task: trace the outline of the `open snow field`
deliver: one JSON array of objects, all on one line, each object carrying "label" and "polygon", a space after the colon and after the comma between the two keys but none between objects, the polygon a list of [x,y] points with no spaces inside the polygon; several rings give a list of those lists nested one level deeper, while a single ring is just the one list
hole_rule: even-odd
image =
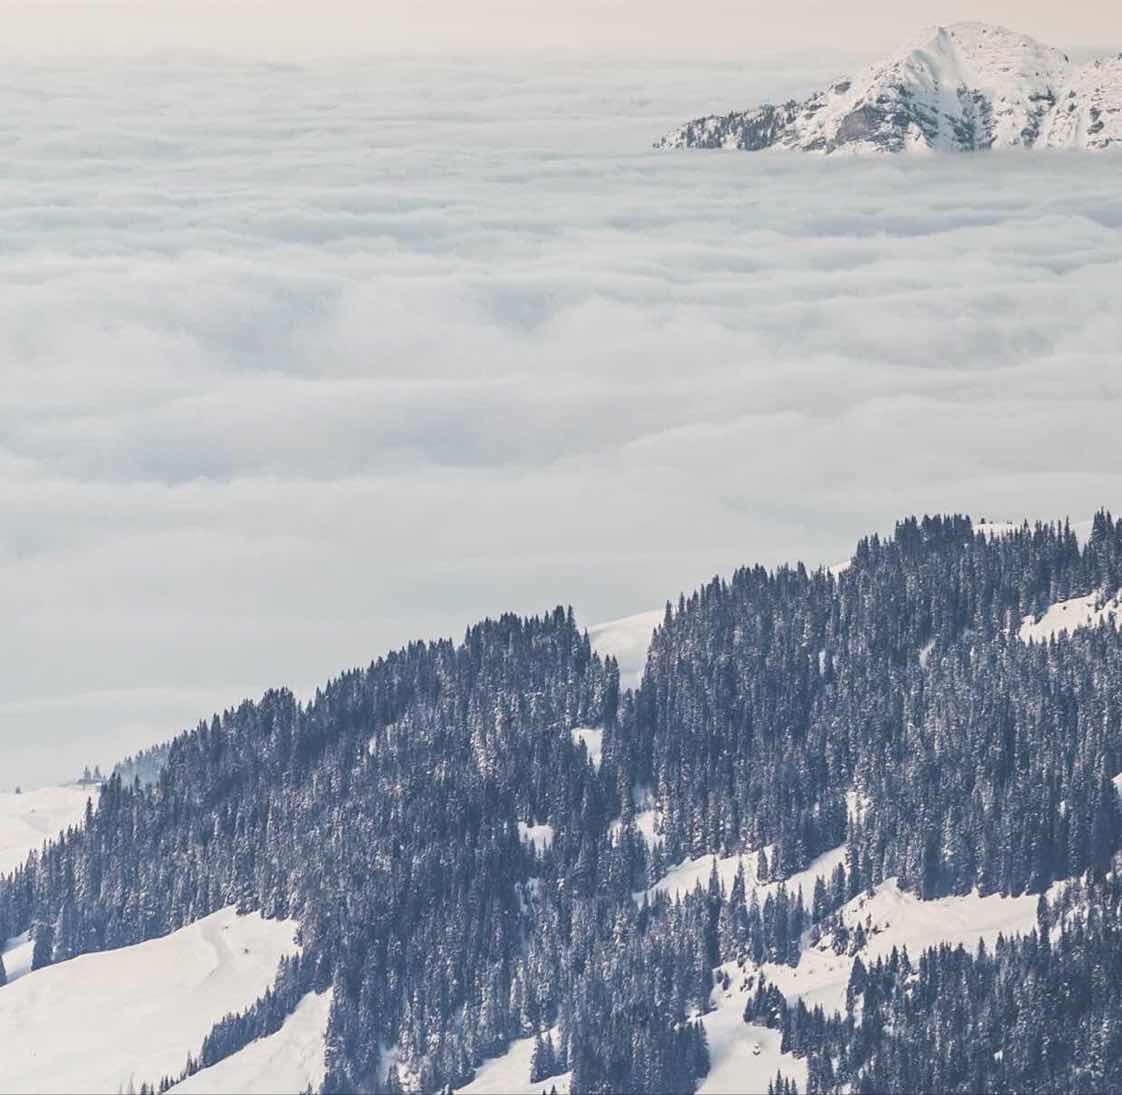
[{"label": "open snow field", "polygon": [[1021,641],[1043,643],[1082,628],[1094,628],[1106,623],[1122,628],[1122,592],[1109,597],[1100,592],[1093,592],[1085,596],[1072,598],[1050,605],[1039,619],[1032,616],[1026,616],[1018,633]]},{"label": "open snow field", "polygon": [[189,1053],[196,1053],[213,1024],[228,1012],[246,1009],[272,984],[281,956],[296,951],[294,922],[265,921],[257,914],[240,917],[229,907],[172,934],[131,947],[83,956],[29,973],[0,990],[0,1031],[3,1035],[0,1059],[0,1088],[8,1095],[19,1093],[115,1092],[181,1072]]},{"label": "open snow field", "polygon": [[[992,949],[999,935],[1027,934],[1035,925],[1037,896],[1005,897],[996,894],[983,897],[974,894],[923,901],[899,889],[895,879],[887,879],[871,896],[860,894],[842,908],[842,920],[850,929],[863,924],[868,940],[860,954],[866,965],[889,956],[893,947],[906,948],[913,962],[928,948],[945,943],[954,947],[960,944],[973,953],[981,939]],[[767,963],[762,968],[766,976],[791,1001],[801,997],[810,1009],[820,1003],[826,1011],[844,1011],[846,990],[854,959],[846,954],[836,955],[825,939],[819,946],[805,949],[797,967]]]},{"label": "open snow field", "polygon": [[475,1080],[457,1091],[457,1095],[542,1095],[556,1089],[558,1095],[567,1095],[570,1089],[571,1073],[560,1074],[537,1083],[531,1083],[529,1077],[535,1039],[531,1037],[514,1041],[504,1055],[485,1061],[477,1070]]},{"label": "open snow field", "polygon": [[779,1031],[743,1023],[743,1013],[748,997],[743,978],[732,964],[734,980],[727,992],[717,985],[711,998],[715,1010],[703,1017],[709,1048],[711,1064],[710,1070],[699,1086],[698,1095],[762,1095],[778,1070],[797,1083],[800,1091],[805,1091],[807,1070],[805,1061],[780,1051],[781,1035]]},{"label": "open snow field", "polygon": [[63,786],[26,791],[19,794],[0,792],[0,874],[8,873],[24,862],[31,851],[40,848],[44,840],[56,838],[60,831],[79,823],[83,817],[87,800],[93,797],[95,801],[98,793],[95,789]]},{"label": "open snow field", "polygon": [[[671,898],[682,897],[700,884],[703,889],[707,887],[714,863],[721,881],[727,892],[731,890],[739,866],[743,863],[747,893],[755,892],[761,904],[769,893],[776,891],[782,884],[793,897],[801,889],[807,907],[812,902],[815,880],[821,876],[827,883],[837,866],[845,861],[845,846],[840,846],[817,857],[805,870],[798,872],[782,882],[759,883],[756,879],[758,853],[751,852],[736,856],[718,857],[711,855],[686,860],[670,869],[665,876],[645,893],[649,900],[659,893],[667,893]],[[636,897],[640,901],[644,895],[641,891]]]},{"label": "open snow field", "polygon": [[325,1076],[325,1038],[333,993],[328,991],[321,994],[309,993],[276,1033],[251,1043],[235,1054],[193,1075],[169,1090],[179,1095],[224,1095],[235,1092],[239,1095],[297,1095],[310,1085],[317,1091]]}]

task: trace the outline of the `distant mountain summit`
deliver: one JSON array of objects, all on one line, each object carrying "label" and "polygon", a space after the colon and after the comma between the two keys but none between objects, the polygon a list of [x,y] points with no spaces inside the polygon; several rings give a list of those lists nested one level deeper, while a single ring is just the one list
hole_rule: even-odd
[{"label": "distant mountain summit", "polygon": [[890,59],[867,67],[851,78],[844,78],[804,100],[694,119],[656,141],[656,148],[726,148],[753,151],[776,148],[825,153],[846,149],[854,152],[965,151],[1008,147],[1101,149],[1122,143],[1122,55],[1076,66],[1064,52],[1002,27],[974,22],[929,29]]}]

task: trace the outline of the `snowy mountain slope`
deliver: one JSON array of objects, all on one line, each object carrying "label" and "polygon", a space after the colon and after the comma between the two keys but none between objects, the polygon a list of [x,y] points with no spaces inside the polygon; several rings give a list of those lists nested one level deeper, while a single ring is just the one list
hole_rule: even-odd
[{"label": "snowy mountain slope", "polygon": [[[861,894],[840,909],[841,922],[853,931],[861,923],[869,940],[860,953],[867,963],[889,955],[893,946],[906,947],[915,958],[927,947],[961,943],[972,951],[981,938],[991,947],[999,932],[1008,935],[1028,932],[1035,924],[1036,896],[1013,898],[991,895],[983,898],[976,894],[923,901],[899,888],[893,878],[879,885],[872,896]],[[705,856],[676,865],[647,893],[648,898],[661,891],[679,899],[699,884],[706,888],[714,863],[726,892],[730,890],[739,864],[743,861],[749,898],[754,893],[760,904],[782,884],[792,896],[801,889],[805,903],[811,903],[816,878],[828,883],[836,867],[845,861],[845,846],[824,853],[803,870],[781,883],[755,883],[756,853],[730,857]],[[829,939],[817,946],[806,948],[797,967],[767,963],[759,968],[790,1000],[803,997],[810,1008],[819,1002],[828,1010],[844,1010],[846,988],[854,956],[834,953]],[[732,964],[730,976],[740,972]]]},{"label": "snowy mountain slope", "polygon": [[33,959],[34,943],[31,937],[31,932],[27,931],[9,939],[0,941],[0,953],[3,959],[8,984],[30,972]]},{"label": "snowy mountain slope", "polygon": [[749,997],[746,978],[733,962],[722,968],[732,979],[726,991],[719,982],[711,995],[712,1011],[703,1017],[712,1067],[698,1088],[698,1095],[743,1095],[748,1092],[765,1092],[779,1069],[788,1078],[795,1080],[800,1091],[806,1091],[807,1066],[805,1060],[781,1052],[781,1031],[748,1024],[743,1021],[744,1009]]},{"label": "snowy mountain slope", "polygon": [[1094,61],[1075,70],[1067,84],[1061,91],[1056,106],[1047,116],[1044,136],[1048,147],[1103,148],[1122,143],[1122,55]]},{"label": "snowy mountain slope", "polygon": [[[229,1012],[246,1009],[272,984],[281,956],[295,952],[294,923],[263,920],[257,913],[239,918],[229,907],[169,935],[131,947],[85,955],[27,974],[0,990],[0,1032],[4,1032],[1,1088],[7,1093],[112,1092],[181,1072],[189,1053],[196,1053],[215,1022]],[[61,1052],[60,1032],[65,1032],[65,1052]],[[6,1036],[18,1030],[18,1039]]]},{"label": "snowy mountain slope", "polygon": [[325,1039],[332,994],[328,991],[321,994],[309,993],[275,1034],[252,1042],[233,1055],[189,1077],[169,1090],[177,1095],[223,1095],[232,1091],[242,1095],[298,1095],[310,1086],[317,1091],[325,1077]]},{"label": "snowy mountain slope", "polygon": [[45,840],[57,837],[60,831],[79,823],[84,815],[86,803],[92,796],[95,806],[98,792],[94,787],[62,786],[25,791],[19,794],[0,792],[0,875],[9,872],[24,862],[31,851],[40,848]]},{"label": "snowy mountain slope", "polygon": [[535,1038],[530,1037],[514,1041],[505,1054],[485,1061],[478,1069],[472,1082],[457,1090],[457,1095],[540,1095],[556,1089],[558,1095],[565,1095],[570,1089],[571,1073],[561,1074],[536,1083],[529,1082]]},{"label": "snowy mountain slope", "polygon": [[1085,596],[1072,598],[1052,604],[1039,619],[1029,616],[1024,619],[1018,633],[1022,642],[1045,642],[1081,628],[1094,628],[1105,622],[1122,629],[1122,591],[1110,598],[1101,593],[1092,593]]},{"label": "snowy mountain slope", "polygon": [[[898,887],[895,878],[879,884],[872,896],[860,894],[841,909],[841,920],[852,931],[860,924],[866,933],[867,943],[859,952],[866,965],[889,956],[893,947],[906,948],[914,962],[924,950],[944,943],[974,951],[981,939],[992,949],[999,935],[1025,934],[1036,925],[1037,895],[1016,897],[967,895],[924,901]],[[765,975],[791,1002],[800,997],[810,1008],[819,1003],[827,1010],[845,1011],[846,990],[854,958],[847,953],[835,954],[829,937],[803,951],[797,967],[767,963],[762,968]]]},{"label": "snowy mountain slope", "polygon": [[659,609],[640,613],[630,616],[594,625],[587,629],[593,649],[601,654],[615,657],[619,663],[621,688],[637,687],[641,680],[653,631],[664,619],[664,610]]},{"label": "snowy mountain slope", "polygon": [[655,142],[659,148],[734,148],[752,151],[777,148],[826,153],[844,149],[855,152],[958,151],[1020,147],[1101,149],[1122,142],[1122,58],[1109,58],[1076,67],[1065,53],[1005,28],[978,23],[962,23],[928,29],[886,61],[870,65],[850,78],[840,79],[805,100],[694,119]]},{"label": "snowy mountain slope", "polygon": [[[712,854],[684,861],[674,866],[653,886],[644,893],[651,900],[658,893],[665,893],[672,899],[684,896],[700,884],[703,889],[707,886],[714,864],[722,884],[726,890],[731,890],[739,866],[743,864],[748,894],[754,890],[760,903],[782,884],[793,897],[801,889],[805,903],[809,903],[813,897],[814,883],[819,876],[828,883],[836,867],[845,861],[845,847],[840,846],[819,856],[805,869],[780,882],[758,883],[756,877],[758,853],[751,852],[738,856],[717,857]],[[635,895],[637,900],[642,900],[644,894]]]}]

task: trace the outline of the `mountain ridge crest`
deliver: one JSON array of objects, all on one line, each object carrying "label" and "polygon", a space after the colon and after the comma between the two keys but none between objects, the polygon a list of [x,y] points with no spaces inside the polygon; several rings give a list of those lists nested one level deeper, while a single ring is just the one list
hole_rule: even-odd
[{"label": "mountain ridge crest", "polygon": [[843,150],[859,154],[1065,148],[1096,150],[1122,145],[1122,55],[1106,56],[1078,65],[1063,51],[1004,27],[974,21],[927,27],[885,61],[876,62],[802,99],[692,119],[655,142],[656,149],[719,148],[761,151],[775,148],[827,154]]}]

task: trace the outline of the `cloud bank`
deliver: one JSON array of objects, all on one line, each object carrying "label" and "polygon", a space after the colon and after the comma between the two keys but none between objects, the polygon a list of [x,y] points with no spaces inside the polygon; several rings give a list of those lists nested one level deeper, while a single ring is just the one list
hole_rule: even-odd
[{"label": "cloud bank", "polygon": [[1117,156],[1055,154],[889,160],[653,153],[647,144],[677,118],[811,87],[834,69],[597,63],[574,60],[481,68],[449,61],[330,66],[204,64],[14,67],[0,89],[0,135],[7,165],[0,182],[0,508],[0,666],[0,785],[58,779],[88,760],[105,763],[271,683],[305,687],[416,636],[455,633],[481,615],[571,602],[588,623],[658,606],[677,591],[744,562],[843,558],[857,536],[909,512],[946,509],[996,517],[1087,515],[1100,503],[1122,508],[1119,454],[1122,228]]}]

